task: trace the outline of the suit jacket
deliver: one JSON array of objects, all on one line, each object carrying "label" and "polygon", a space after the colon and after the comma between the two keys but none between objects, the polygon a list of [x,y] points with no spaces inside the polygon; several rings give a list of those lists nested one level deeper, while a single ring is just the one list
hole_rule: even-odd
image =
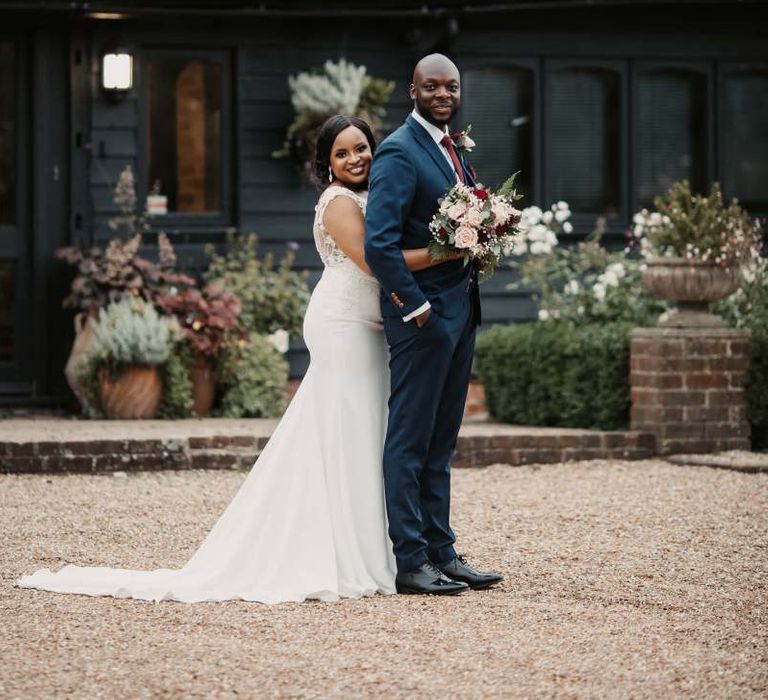
[{"label": "suit jacket", "polygon": [[[416,272],[410,272],[400,250],[426,247],[432,238],[428,226],[439,205],[438,201],[456,182],[455,173],[435,142],[425,129],[409,115],[405,123],[379,145],[371,170],[366,215],[365,253],[366,261],[382,286],[382,315],[386,317],[397,316],[405,317],[428,301],[442,317],[452,317],[460,308],[460,295],[471,296],[471,302],[475,308],[475,319],[479,324],[479,298],[474,266],[457,259]],[[473,175],[462,159],[466,183],[474,184]]]}]

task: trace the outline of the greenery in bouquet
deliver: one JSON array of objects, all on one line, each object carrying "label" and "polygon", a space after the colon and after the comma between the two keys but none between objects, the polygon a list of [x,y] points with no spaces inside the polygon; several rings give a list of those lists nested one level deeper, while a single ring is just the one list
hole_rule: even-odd
[{"label": "greenery in bouquet", "polygon": [[581,325],[597,322],[627,321],[640,325],[653,325],[659,314],[665,310],[664,304],[651,296],[641,281],[641,262],[628,257],[625,251],[609,251],[600,244],[605,228],[603,219],[598,220],[595,230],[583,241],[562,245],[560,235],[572,233],[570,208],[566,202],[560,201],[544,211],[537,207],[529,207],[522,212],[519,236],[513,251],[518,257],[509,263],[518,274],[518,280],[509,287],[528,289],[539,306],[538,318],[542,321],[561,321]]},{"label": "greenery in bouquet", "polygon": [[656,197],[654,201],[656,211],[650,212],[644,208],[633,217],[632,240],[645,258],[671,257],[687,259],[692,262],[711,262],[722,266],[745,265],[758,256],[762,238],[759,223],[753,220],[735,198],[726,207],[719,183],[714,183],[708,196],[693,194],[687,181],[675,182],[663,197]]},{"label": "greenery in bouquet", "polygon": [[281,414],[285,406],[285,389],[288,379],[289,365],[283,356],[265,336],[257,333],[251,333],[248,339],[227,345],[222,354],[219,367],[219,377],[223,390],[221,405],[217,412],[218,415],[230,417],[275,417]]},{"label": "greenery in bouquet", "polygon": [[277,263],[273,254],[269,253],[262,260],[257,255],[258,238],[252,234],[247,236],[230,235],[228,251],[225,255],[218,255],[211,244],[205,250],[212,259],[204,276],[209,283],[214,283],[222,289],[237,296],[241,303],[241,323],[247,331],[253,333],[272,334],[283,330],[300,337],[304,315],[310,295],[306,272],[300,273],[292,269],[295,256],[292,250],[287,250],[281,261]]},{"label": "greenery in bouquet", "polygon": [[517,173],[511,177],[495,192],[478,183],[474,188],[461,183],[452,186],[440,201],[440,206],[429,225],[432,237],[427,248],[432,259],[441,260],[459,255],[466,261],[476,263],[482,279],[488,279],[495,271],[503,255],[514,248],[522,213],[514,207],[514,203],[522,197],[514,190]]},{"label": "greenery in bouquet", "polygon": [[272,155],[277,158],[292,158],[304,176],[310,180],[316,133],[318,129],[331,115],[340,114],[362,118],[369,124],[375,134],[381,130],[386,113],[386,105],[394,88],[394,83],[368,75],[366,67],[356,65],[342,58],[338,62],[326,61],[322,69],[299,73],[288,78],[295,116],[287,131],[283,147]]},{"label": "greenery in bouquet", "polygon": [[190,286],[196,283],[191,277],[175,272],[176,256],[168,237],[161,232],[158,237],[159,256],[157,262],[150,261],[139,254],[147,226],[146,213],[138,214],[134,180],[131,168],[127,166],[122,172],[114,192],[114,201],[121,209],[121,215],[110,221],[110,227],[120,235],[112,239],[104,250],[98,247],[84,248],[71,246],[58,249],[55,255],[78,269],[68,294],[62,306],[92,312],[124,297],[139,297],[151,302],[160,294],[173,286]]},{"label": "greenery in bouquet", "polygon": [[240,321],[241,305],[237,296],[223,289],[217,284],[209,283],[202,289],[189,289],[161,294],[155,302],[164,313],[177,319],[183,336],[193,353],[209,357],[217,357],[225,346],[246,335]]}]

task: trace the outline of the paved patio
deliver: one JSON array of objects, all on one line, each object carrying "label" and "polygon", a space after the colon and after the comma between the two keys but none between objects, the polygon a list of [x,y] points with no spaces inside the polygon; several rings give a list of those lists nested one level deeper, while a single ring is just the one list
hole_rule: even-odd
[{"label": "paved patio", "polygon": [[570,464],[457,470],[454,474],[454,524],[462,550],[477,564],[501,569],[507,580],[498,589],[446,599],[406,596],[271,607],[239,602],[191,605],[70,596],[12,588],[18,575],[69,562],[141,568],[180,566],[189,557],[245,477],[238,471],[168,471],[105,475],[0,475],[0,630],[0,697],[154,698],[197,697],[385,698],[440,697],[483,698],[764,698],[768,690],[768,622],[766,564],[768,557],[768,476],[646,460],[577,462]]}]

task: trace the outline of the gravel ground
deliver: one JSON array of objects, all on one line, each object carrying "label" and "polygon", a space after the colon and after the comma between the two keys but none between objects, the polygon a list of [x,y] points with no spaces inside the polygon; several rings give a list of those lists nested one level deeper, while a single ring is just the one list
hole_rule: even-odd
[{"label": "gravel ground", "polygon": [[269,607],[250,603],[158,604],[13,589],[12,583],[20,574],[66,562],[147,568],[183,565],[245,477],[237,472],[147,472],[126,476],[0,476],[0,655],[0,697],[245,697],[530,698],[563,697],[646,698],[765,698],[768,691],[768,614],[766,607],[768,476],[644,461],[457,470],[454,474],[454,524],[461,548],[475,564],[500,569],[507,579],[500,588],[448,598],[397,596],[327,604],[315,602]]}]

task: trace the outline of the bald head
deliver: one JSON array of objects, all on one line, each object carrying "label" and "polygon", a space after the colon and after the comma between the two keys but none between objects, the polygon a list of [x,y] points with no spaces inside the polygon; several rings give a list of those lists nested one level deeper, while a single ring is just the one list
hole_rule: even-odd
[{"label": "bald head", "polygon": [[442,54],[430,54],[421,59],[415,67],[413,75],[413,82],[410,87],[410,96],[414,101],[415,109],[423,118],[442,129],[448,124],[458,108],[460,103],[460,75],[457,66],[446,56]]},{"label": "bald head", "polygon": [[413,76],[413,84],[417,82],[418,76],[434,73],[447,74],[451,74],[458,80],[460,76],[457,66],[446,55],[435,53],[424,57],[415,65]]}]

